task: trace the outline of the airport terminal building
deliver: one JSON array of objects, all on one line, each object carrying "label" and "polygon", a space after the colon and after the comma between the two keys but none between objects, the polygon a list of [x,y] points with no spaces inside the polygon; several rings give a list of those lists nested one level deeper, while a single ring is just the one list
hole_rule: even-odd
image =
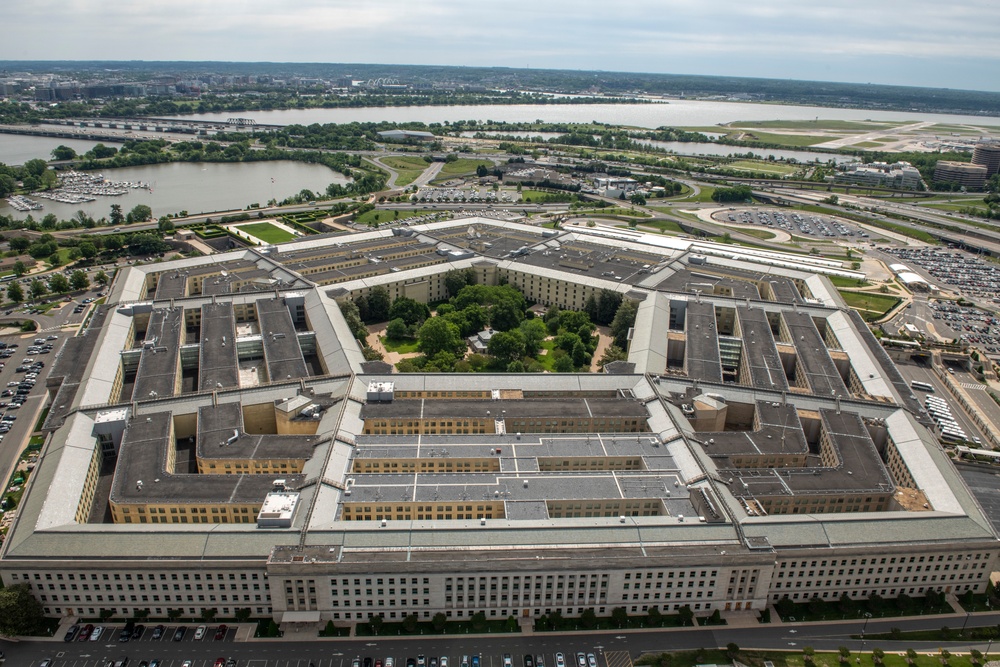
[{"label": "airport terminal building", "polygon": [[[894,365],[856,312],[848,310],[823,275],[858,276],[833,260],[596,227],[553,230],[481,217],[325,238],[125,269],[85,331],[68,341],[52,371],[46,443],[0,560],[4,584],[29,583],[49,615],[93,617],[102,613],[196,616],[209,607],[224,619],[242,610],[278,621],[358,623],[378,614],[390,622],[409,615],[504,618],[626,609],[629,613],[758,609],[783,597],[800,600],[985,590],[997,558],[997,534],[927,426],[930,422]],[[364,359],[339,306],[382,285],[390,294],[430,302],[448,298],[443,276],[452,269],[472,269],[478,283],[515,285],[535,304],[575,309],[606,289],[638,302],[627,360],[600,374],[397,374]]]}]

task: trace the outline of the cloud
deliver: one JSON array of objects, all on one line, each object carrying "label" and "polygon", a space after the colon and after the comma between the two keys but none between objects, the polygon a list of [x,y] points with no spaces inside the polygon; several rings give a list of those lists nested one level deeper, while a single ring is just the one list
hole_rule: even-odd
[{"label": "cloud", "polygon": [[[611,4],[594,0],[509,0],[503,3],[470,3],[465,0],[295,0],[144,0],[38,0],[5,7],[5,24],[19,28],[8,32],[0,48],[0,59],[206,60],[348,62],[518,66],[702,73],[866,81],[884,72],[894,83],[1000,89],[1000,40],[995,39],[995,27],[1000,24],[1000,4],[990,0],[967,0],[961,4],[924,0],[842,0],[836,4],[781,0],[621,0]],[[956,69],[945,71],[926,63],[943,59]]]}]

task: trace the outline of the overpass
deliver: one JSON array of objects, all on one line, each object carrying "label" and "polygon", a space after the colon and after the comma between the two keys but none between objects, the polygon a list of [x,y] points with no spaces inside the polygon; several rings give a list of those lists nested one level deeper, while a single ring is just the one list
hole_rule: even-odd
[{"label": "overpass", "polygon": [[81,128],[104,128],[116,130],[186,134],[206,136],[222,132],[245,131],[274,131],[285,127],[280,125],[258,124],[250,118],[230,118],[227,122],[161,118],[105,118],[47,119],[41,122],[50,125],[57,125]]}]

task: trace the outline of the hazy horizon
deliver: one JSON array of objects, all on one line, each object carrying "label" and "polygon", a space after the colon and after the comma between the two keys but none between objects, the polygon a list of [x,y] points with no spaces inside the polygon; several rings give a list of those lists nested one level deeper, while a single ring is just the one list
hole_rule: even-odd
[{"label": "hazy horizon", "polygon": [[1000,92],[1000,41],[994,36],[1000,21],[1000,3],[972,0],[956,5],[921,0],[872,3],[848,0],[833,6],[766,0],[752,4],[723,0],[696,3],[689,0],[625,0],[612,6],[590,0],[551,0],[543,5],[514,0],[501,8],[442,0],[409,3],[398,0],[375,0],[362,4],[333,0],[215,0],[148,0],[140,4],[127,0],[15,3],[5,11],[7,29],[0,51],[0,61],[186,61],[442,65],[724,76],[881,84]]}]

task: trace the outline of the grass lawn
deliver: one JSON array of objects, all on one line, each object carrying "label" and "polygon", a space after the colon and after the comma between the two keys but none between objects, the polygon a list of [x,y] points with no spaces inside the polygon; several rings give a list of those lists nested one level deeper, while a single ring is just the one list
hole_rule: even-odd
[{"label": "grass lawn", "polygon": [[548,192],[530,189],[524,189],[521,193],[521,201],[527,203],[533,202],[538,203],[570,203],[578,199],[575,194],[568,192]]},{"label": "grass lawn", "polygon": [[878,319],[885,315],[889,310],[900,302],[899,298],[892,296],[880,294],[864,293],[852,292],[841,289],[838,290],[848,306],[857,310],[867,319]]},{"label": "grass lawn", "polygon": [[900,122],[863,122],[840,120],[825,119],[812,121],[804,120],[743,121],[732,122],[728,126],[743,129],[761,128],[798,130],[871,131],[898,127],[906,123]]},{"label": "grass lawn", "polygon": [[423,173],[429,165],[426,161],[419,157],[388,156],[380,159],[382,163],[398,172],[398,176],[395,185],[400,186],[404,186],[411,183]]},{"label": "grass lawn", "polygon": [[647,213],[637,209],[633,209],[618,207],[609,207],[605,208],[583,209],[572,211],[572,215],[583,217],[622,216],[639,218],[652,217]]},{"label": "grass lawn", "polygon": [[491,170],[495,167],[494,163],[489,160],[480,160],[464,158],[460,158],[452,162],[446,162],[444,166],[440,171],[439,176],[436,180],[445,180],[459,176],[475,174],[477,167],[481,165]]},{"label": "grass lawn", "polygon": [[760,161],[743,160],[731,163],[724,166],[736,170],[776,174],[784,176],[796,172],[799,167],[782,163],[766,161]]},{"label": "grass lawn", "polygon": [[394,352],[404,354],[418,352],[418,341],[415,339],[392,339],[383,336],[379,339],[388,352]]},{"label": "grass lawn", "polygon": [[541,348],[547,351],[545,355],[539,354],[536,358],[546,371],[550,372],[554,372],[554,368],[555,358],[553,353],[556,348],[554,339],[542,341]]},{"label": "grass lawn", "polygon": [[[755,139],[751,137],[747,137],[743,140],[752,141],[758,141],[766,143],[800,147],[813,145],[826,142],[831,140],[831,136],[792,135],[788,135],[771,133],[748,130],[747,132],[754,135]],[[729,135],[735,139],[735,135]]]},{"label": "grass lawn", "polygon": [[871,141],[864,141],[852,145],[852,147],[859,148],[876,148],[881,146],[881,144],[877,142]]},{"label": "grass lawn", "polygon": [[843,287],[847,288],[854,287],[862,287],[870,284],[865,280],[857,280],[839,276],[827,276],[835,287]]},{"label": "grass lawn", "polygon": [[674,221],[657,219],[640,223],[640,227],[654,228],[658,230],[662,233],[668,232],[677,233],[685,233],[678,223]]},{"label": "grass lawn", "polygon": [[240,225],[235,229],[247,233],[267,243],[272,244],[279,243],[295,239],[295,235],[269,222],[260,222]]},{"label": "grass lawn", "polygon": [[366,212],[357,217],[355,221],[360,224],[387,223],[394,221],[422,215],[432,211],[427,211],[421,210],[403,211],[383,210],[376,209]]},{"label": "grass lawn", "polygon": [[769,231],[755,228],[735,228],[734,231],[761,239],[762,240],[769,240],[775,238],[776,234]]},{"label": "grass lawn", "polygon": [[944,211],[955,212],[970,208],[974,209],[978,212],[985,212],[989,209],[982,205],[982,199],[972,200],[965,203],[954,202],[950,203],[942,203],[938,202],[924,203],[919,204],[920,206]]}]

